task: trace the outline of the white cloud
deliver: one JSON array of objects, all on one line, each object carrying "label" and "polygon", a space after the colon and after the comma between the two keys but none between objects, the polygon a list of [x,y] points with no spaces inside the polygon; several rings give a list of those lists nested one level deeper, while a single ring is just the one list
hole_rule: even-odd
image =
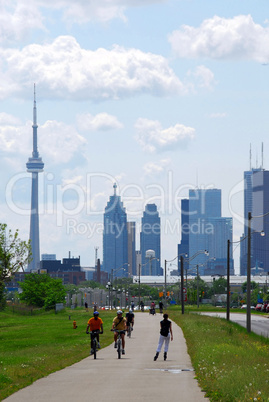
[{"label": "white cloud", "polygon": [[[1,113],[0,114],[0,126],[5,125],[20,125],[21,123],[20,119],[10,114],[3,112]],[[1,126],[0,129],[1,131]]]},{"label": "white cloud", "polygon": [[[52,121],[47,121],[44,125],[40,125],[38,129],[38,148],[41,156],[46,155],[45,162],[49,161],[54,164],[68,163],[79,152],[82,157],[83,155],[83,147],[86,143],[86,140],[80,135],[78,133],[75,128],[62,122]],[[31,155],[32,147],[32,123],[29,121],[23,125],[18,125],[18,122],[14,116],[2,113],[0,116],[0,121],[6,119],[6,123],[8,118],[10,123],[13,121],[15,125],[0,123],[0,149],[6,153],[6,158],[14,154],[23,156],[26,164],[27,157]]]},{"label": "white cloud", "polygon": [[[42,143],[42,153],[46,155],[46,159],[51,161],[52,163],[57,164],[67,163],[79,153],[81,158],[84,155],[83,148],[86,144],[85,138],[78,134],[75,128],[62,122],[52,121],[47,121],[45,124],[39,127],[39,142]],[[41,150],[41,144],[40,147]]]},{"label": "white cloud", "polygon": [[123,127],[123,124],[119,122],[117,118],[114,116],[107,113],[100,113],[94,116],[89,113],[84,113],[86,114],[79,114],[77,117],[77,125],[79,130],[84,131],[103,131],[115,129],[119,129]]},{"label": "white cloud", "polygon": [[155,152],[156,150],[160,151],[162,150],[173,149],[176,147],[186,147],[189,141],[193,139],[195,132],[194,128],[188,127],[181,124],[177,124],[168,128],[164,129],[159,121],[155,121],[143,118],[139,118],[135,124],[136,134],[136,140],[141,146],[144,151]]},{"label": "white cloud", "polygon": [[261,63],[269,61],[269,29],[255,23],[250,15],[240,15],[230,19],[214,16],[213,18],[204,20],[202,24],[197,28],[186,25],[184,25],[178,30],[173,31],[168,38],[174,51],[179,57],[186,58],[204,58],[232,60],[254,60]]},{"label": "white cloud", "polygon": [[46,45],[32,44],[20,50],[16,49],[0,50],[0,56],[5,62],[0,73],[5,81],[12,81],[21,89],[31,86],[33,82],[37,82],[39,94],[43,92],[50,96],[67,99],[94,99],[98,100],[115,99],[133,96],[141,93],[159,96],[184,93],[185,89],[183,85],[169,66],[167,60],[162,56],[150,53],[145,53],[137,49],[127,49],[115,45],[110,51],[103,48],[92,51],[81,48],[75,38],[70,36],[60,36],[51,43]]},{"label": "white cloud", "polygon": [[148,176],[162,173],[169,164],[170,164],[171,160],[169,158],[167,159],[163,159],[159,161],[157,162],[159,163],[153,162],[149,162],[144,165],[143,169],[146,175],[148,175]]},{"label": "white cloud", "polygon": [[208,68],[202,65],[199,66],[198,65],[194,71],[189,71],[187,75],[195,78],[197,86],[200,88],[205,88],[210,90],[213,89],[213,88],[216,83],[214,76],[214,73]]},{"label": "white cloud", "polygon": [[105,23],[113,19],[119,19],[126,21],[127,19],[124,13],[125,13],[126,9],[131,7],[146,6],[152,4],[164,3],[168,0],[86,0],[78,0],[74,1],[66,0],[38,0],[38,3],[44,7],[48,7],[58,9],[63,12],[63,18],[70,23],[75,22],[80,24],[89,22],[90,21],[99,21]]},{"label": "white cloud", "polygon": [[18,1],[10,0],[0,0],[0,43],[16,41],[20,40],[27,36],[32,29],[44,29],[43,22],[43,18],[39,10],[35,1],[28,0],[26,1],[22,0]]}]

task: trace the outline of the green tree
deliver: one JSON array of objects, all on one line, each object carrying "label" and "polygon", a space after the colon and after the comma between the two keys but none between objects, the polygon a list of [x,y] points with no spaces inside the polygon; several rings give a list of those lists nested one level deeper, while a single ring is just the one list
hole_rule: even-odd
[{"label": "green tree", "polygon": [[4,307],[5,303],[5,299],[4,294],[5,283],[9,282],[14,274],[21,268],[29,263],[31,259],[31,252],[30,241],[22,241],[19,237],[19,233],[18,228],[13,235],[12,231],[7,229],[7,225],[0,223],[0,309]]},{"label": "green tree", "polygon": [[[251,281],[251,290],[257,289],[259,286],[259,284],[257,282],[253,281]],[[242,285],[242,292],[245,293],[246,293],[247,289],[247,281],[245,281]]]},{"label": "green tree", "polygon": [[61,279],[56,279],[52,278],[47,274],[41,274],[31,273],[25,277],[25,281],[20,283],[20,285],[23,291],[20,295],[20,299],[27,304],[39,307],[43,307],[46,309],[53,309],[56,303],[64,302],[66,293],[65,287],[62,283]]}]

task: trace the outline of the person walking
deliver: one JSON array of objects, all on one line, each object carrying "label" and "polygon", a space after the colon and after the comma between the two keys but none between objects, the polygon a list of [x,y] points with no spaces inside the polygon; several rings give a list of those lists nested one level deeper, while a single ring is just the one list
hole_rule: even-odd
[{"label": "person walking", "polygon": [[158,358],[159,354],[161,351],[163,343],[164,343],[164,360],[166,360],[169,346],[170,339],[173,340],[172,326],[172,322],[168,319],[168,314],[163,314],[163,319],[160,323],[160,335],[158,344],[156,352],[156,356],[155,354],[154,359],[155,362]]},{"label": "person walking", "polygon": [[159,311],[161,315],[163,312],[163,308],[164,306],[162,301],[160,299],[159,304]]}]

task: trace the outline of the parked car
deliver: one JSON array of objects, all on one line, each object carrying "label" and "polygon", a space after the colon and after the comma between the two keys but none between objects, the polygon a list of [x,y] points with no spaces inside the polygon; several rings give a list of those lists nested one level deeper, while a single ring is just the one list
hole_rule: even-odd
[{"label": "parked car", "polygon": [[261,311],[262,309],[263,304],[262,303],[258,303],[255,307],[256,312],[257,311]]},{"label": "parked car", "polygon": [[266,312],[267,310],[268,302],[264,302],[261,309],[262,312]]},{"label": "parked car", "polygon": [[[241,307],[241,309],[247,309],[247,304],[243,304]],[[255,307],[253,306],[249,307],[252,309],[255,309]]]}]

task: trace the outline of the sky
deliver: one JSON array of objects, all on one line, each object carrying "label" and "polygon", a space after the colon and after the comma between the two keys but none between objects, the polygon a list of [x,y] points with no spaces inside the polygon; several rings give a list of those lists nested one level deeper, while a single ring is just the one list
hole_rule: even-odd
[{"label": "sky", "polygon": [[[32,152],[33,93],[36,84],[38,135],[38,149],[45,165],[39,179],[40,253],[54,254],[60,259],[70,256],[80,257],[82,266],[94,266],[96,247],[102,261],[102,233],[104,208],[113,192],[114,182],[126,208],[128,220],[137,222],[137,249],[139,249],[139,228],[146,203],[156,203],[160,213],[162,229],[161,244],[162,263],[177,256],[177,245],[180,241],[180,200],[187,197],[190,188],[218,188],[222,190],[222,217],[233,217],[233,240],[238,241],[243,231],[243,172],[251,167],[269,168],[268,154],[269,148],[269,4],[266,0],[99,0],[0,0],[0,221],[6,223],[11,230],[19,229],[21,240],[29,239],[30,220],[31,174],[26,172],[26,163]],[[236,272],[239,266],[238,246],[234,253]],[[261,151],[262,142],[264,147],[263,158]]]}]

